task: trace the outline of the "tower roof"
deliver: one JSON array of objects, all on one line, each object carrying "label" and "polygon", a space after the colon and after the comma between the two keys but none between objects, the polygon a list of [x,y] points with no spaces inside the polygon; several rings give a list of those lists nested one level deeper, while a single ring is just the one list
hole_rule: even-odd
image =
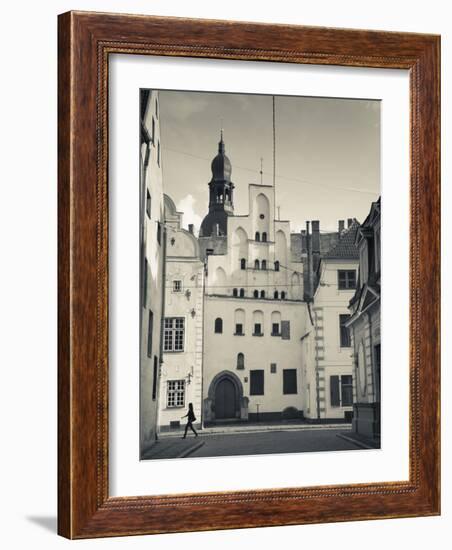
[{"label": "tower roof", "polygon": [[212,181],[223,181],[230,182],[232,170],[231,162],[225,153],[225,144],[223,138],[223,131],[221,128],[220,139],[218,146],[218,154],[214,158],[211,164],[212,176]]}]

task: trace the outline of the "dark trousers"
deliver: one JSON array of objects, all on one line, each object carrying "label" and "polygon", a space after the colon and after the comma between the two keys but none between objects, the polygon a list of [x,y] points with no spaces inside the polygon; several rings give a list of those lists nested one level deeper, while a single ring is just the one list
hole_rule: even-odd
[{"label": "dark trousers", "polygon": [[198,435],[196,431],[193,426],[192,421],[188,421],[186,425],[184,435],[183,437],[185,438],[187,434],[188,428],[190,428],[197,437]]}]

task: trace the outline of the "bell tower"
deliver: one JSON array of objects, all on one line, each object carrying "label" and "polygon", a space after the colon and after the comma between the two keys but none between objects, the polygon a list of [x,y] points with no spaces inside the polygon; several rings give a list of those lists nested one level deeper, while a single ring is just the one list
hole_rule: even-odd
[{"label": "bell tower", "polygon": [[223,236],[227,235],[227,217],[234,213],[233,200],[234,185],[231,180],[232,165],[225,153],[225,145],[223,137],[223,130],[221,130],[218,146],[218,153],[212,161],[211,165],[212,177],[209,183],[209,211],[201,225],[200,232],[200,236],[206,237],[211,236]]}]

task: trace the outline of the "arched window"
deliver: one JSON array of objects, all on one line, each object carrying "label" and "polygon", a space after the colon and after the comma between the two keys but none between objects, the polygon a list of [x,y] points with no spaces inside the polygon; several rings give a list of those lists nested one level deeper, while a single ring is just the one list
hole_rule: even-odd
[{"label": "arched window", "polygon": [[268,233],[264,232],[262,234],[262,242],[267,242],[267,234]]},{"label": "arched window", "polygon": [[283,301],[286,297],[286,295],[285,291],[282,291],[281,294],[281,298]]},{"label": "arched window", "polygon": [[259,293],[258,290],[254,290],[253,294],[254,298],[258,298],[259,297]]},{"label": "arched window", "polygon": [[241,270],[245,270],[246,268],[246,260],[247,259],[243,258],[240,260],[240,264]]},{"label": "arched window", "polygon": [[267,264],[266,260],[262,260],[261,264],[261,268],[262,270],[266,270],[267,268]]},{"label": "arched window", "polygon": [[257,310],[253,312],[253,336],[262,336],[263,334],[264,320],[264,315],[262,311],[258,310]]},{"label": "arched window", "polygon": [[256,259],[254,263],[254,268],[258,270],[260,269],[260,264],[258,259]]},{"label": "arched window", "polygon": [[246,367],[245,366],[244,354],[240,352],[240,353],[237,354],[237,369],[242,370]]},{"label": "arched window", "polygon": [[260,234],[261,233],[257,232],[255,234],[255,239],[256,241],[260,241]]},{"label": "arched window", "polygon": [[274,269],[275,271],[279,271],[280,269],[280,263],[279,261],[275,261],[274,264]]},{"label": "arched window", "polygon": [[274,291],[274,299],[278,299],[279,298],[279,294],[278,291]]},{"label": "arched window", "polygon": [[244,288],[241,288],[240,291],[240,297],[244,297],[245,296],[245,292]]},{"label": "arched window", "polygon": [[245,317],[245,311],[242,309],[236,309],[234,313],[235,329],[235,335],[244,335]]},{"label": "arched window", "polygon": [[223,322],[221,318],[217,318],[215,319],[214,332],[217,333],[222,333],[223,331]]},{"label": "arched window", "polygon": [[260,295],[261,298],[265,298],[265,291],[263,290],[261,290]]},{"label": "arched window", "polygon": [[236,297],[238,296],[238,290],[237,288],[233,288],[233,296]]},{"label": "arched window", "polygon": [[274,336],[280,336],[280,335],[281,313],[279,311],[275,311],[271,313],[271,324],[272,328],[271,335]]}]

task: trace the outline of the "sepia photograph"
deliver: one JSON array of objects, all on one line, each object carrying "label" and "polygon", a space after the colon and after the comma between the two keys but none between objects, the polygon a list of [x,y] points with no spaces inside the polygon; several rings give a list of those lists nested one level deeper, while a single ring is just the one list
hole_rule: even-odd
[{"label": "sepia photograph", "polygon": [[379,449],[381,388],[380,296],[381,248],[380,150],[381,104],[379,100],[140,89],[140,146],[139,219],[140,275],[140,453],[141,460]]}]

